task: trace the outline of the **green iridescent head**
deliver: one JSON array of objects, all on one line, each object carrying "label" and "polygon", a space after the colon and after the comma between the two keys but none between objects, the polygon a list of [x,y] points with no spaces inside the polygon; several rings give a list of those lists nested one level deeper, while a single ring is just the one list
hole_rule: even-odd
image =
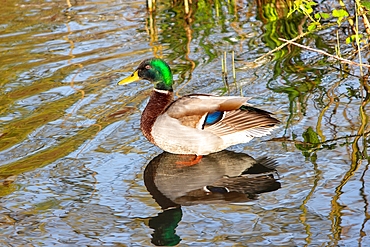
[{"label": "green iridescent head", "polygon": [[153,83],[155,88],[161,90],[173,91],[172,86],[173,82],[173,78],[171,70],[167,63],[161,59],[157,58],[151,58],[145,60],[141,62],[137,69],[128,77],[117,83],[120,85],[127,84],[135,81],[142,80],[147,80]]}]

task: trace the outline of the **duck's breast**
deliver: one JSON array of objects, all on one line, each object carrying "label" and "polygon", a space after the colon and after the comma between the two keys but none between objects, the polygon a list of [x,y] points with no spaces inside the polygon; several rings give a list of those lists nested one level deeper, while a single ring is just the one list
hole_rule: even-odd
[{"label": "duck's breast", "polygon": [[224,145],[223,140],[219,137],[210,132],[204,130],[183,125],[179,120],[171,117],[166,113],[164,113],[158,117],[153,126],[151,134],[154,140],[155,144],[165,151],[172,153],[179,154],[191,154],[204,155],[222,150]]}]

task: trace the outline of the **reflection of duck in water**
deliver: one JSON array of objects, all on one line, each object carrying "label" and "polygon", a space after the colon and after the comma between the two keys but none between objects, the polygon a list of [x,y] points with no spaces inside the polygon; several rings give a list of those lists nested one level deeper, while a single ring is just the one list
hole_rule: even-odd
[{"label": "reflection of duck in water", "polygon": [[176,245],[181,239],[175,234],[175,230],[182,217],[181,205],[205,204],[238,203],[250,201],[257,198],[257,194],[274,191],[280,188],[281,184],[277,182],[278,176],[275,168],[277,163],[273,159],[267,158],[253,159],[250,155],[225,150],[220,152],[211,154],[203,157],[197,165],[191,166],[180,166],[177,164],[185,158],[181,155],[177,155],[168,153],[163,153],[154,158],[147,166],[144,172],[144,181],[147,189],[164,211],[150,220],[149,226],[155,230],[153,236],[152,242],[157,245]]},{"label": "reflection of duck in water", "polygon": [[197,165],[191,166],[179,166],[178,162],[182,160],[183,156],[166,153],[163,153],[153,159],[147,166],[144,172],[144,181],[147,188],[159,205],[164,209],[178,205],[189,205],[201,203],[220,203],[243,202],[249,201],[256,198],[256,194],[272,191],[276,190],[280,188],[280,183],[276,181],[275,161],[268,158],[261,158],[256,160],[246,154],[224,150],[204,157]]}]

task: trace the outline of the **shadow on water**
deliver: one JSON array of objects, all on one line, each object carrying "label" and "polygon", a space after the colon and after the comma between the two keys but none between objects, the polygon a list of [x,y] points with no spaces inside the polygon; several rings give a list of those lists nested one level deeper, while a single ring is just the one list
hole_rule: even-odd
[{"label": "shadow on water", "polygon": [[185,155],[177,155],[164,152],[152,159],[146,167],[144,173],[144,181],[147,189],[159,205],[164,211],[157,216],[149,220],[149,227],[154,228],[152,243],[159,246],[166,245],[172,246],[178,244],[181,239],[176,233],[175,230],[182,217],[182,213],[181,206],[188,206],[198,204],[214,204],[245,203],[257,199],[259,194],[278,190],[282,185],[277,181],[278,175],[276,170],[277,162],[270,158],[264,157],[255,159],[247,154],[224,150],[220,152],[204,156],[198,164],[191,166],[178,165],[185,159],[190,158]]}]

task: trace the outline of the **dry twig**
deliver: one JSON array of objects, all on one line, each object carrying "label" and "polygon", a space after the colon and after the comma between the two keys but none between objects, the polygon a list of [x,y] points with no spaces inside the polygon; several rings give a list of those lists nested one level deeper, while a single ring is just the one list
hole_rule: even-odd
[{"label": "dry twig", "polygon": [[303,45],[302,45],[291,40],[287,40],[282,38],[279,38],[279,40],[286,42],[290,44],[292,44],[299,47],[312,51],[328,56],[340,61],[340,62],[345,63],[352,65],[363,66],[369,68],[370,68],[370,65],[367,64],[357,63],[347,59],[342,58],[338,56],[330,54],[324,51],[313,48]]}]

